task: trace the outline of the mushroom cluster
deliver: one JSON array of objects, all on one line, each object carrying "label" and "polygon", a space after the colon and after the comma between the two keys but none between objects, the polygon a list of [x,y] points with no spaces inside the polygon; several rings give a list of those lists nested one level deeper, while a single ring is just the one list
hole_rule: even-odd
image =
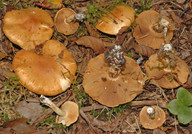
[{"label": "mushroom cluster", "polygon": [[[3,30],[6,36],[15,44],[19,45],[22,49],[17,52],[13,60],[13,68],[16,74],[19,78],[20,83],[25,87],[31,91],[38,94],[43,96],[40,97],[42,103],[51,107],[58,114],[56,122],[68,126],[76,121],[78,118],[79,113],[77,104],[73,102],[69,101],[65,102],[60,109],[53,103],[47,98],[42,95],[53,96],[60,94],[70,87],[72,82],[75,77],[77,66],[73,56],[62,43],[56,40],[50,40],[53,33],[53,21],[49,14],[43,10],[38,8],[30,8],[28,9],[14,10],[7,12],[3,20],[4,25]],[[67,29],[69,26],[63,27]],[[71,27],[74,28],[74,26]]]},{"label": "mushroom cluster", "polygon": [[13,67],[15,72],[19,78],[20,82],[28,89],[38,94],[53,96],[58,94],[64,91],[69,87],[70,87],[72,81],[73,81],[77,66],[75,61],[72,55],[66,48],[63,44],[56,40],[48,40],[43,46],[40,54],[35,53],[33,50],[25,50],[23,49],[16,53],[16,54],[13,60]]}]

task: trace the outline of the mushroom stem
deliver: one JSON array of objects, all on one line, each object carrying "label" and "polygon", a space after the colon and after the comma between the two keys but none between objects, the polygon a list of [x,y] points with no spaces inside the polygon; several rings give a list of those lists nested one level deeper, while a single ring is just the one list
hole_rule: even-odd
[{"label": "mushroom stem", "polygon": [[110,67],[109,68],[109,77],[113,78],[117,78],[120,73],[125,66],[126,61],[124,57],[124,53],[121,46],[117,45],[113,46],[108,50],[104,52],[104,56],[108,63]]},{"label": "mushroom stem", "polygon": [[58,115],[62,116],[66,115],[64,114],[66,113],[59,108],[48,98],[43,95],[41,95],[40,98],[40,102],[43,103],[43,104],[48,106],[54,110]]},{"label": "mushroom stem", "polygon": [[159,21],[159,22],[154,25],[153,28],[156,32],[158,32],[162,33],[163,32],[165,43],[167,43],[166,40],[167,32],[170,25],[169,21],[166,19],[162,17]]},{"label": "mushroom stem", "polygon": [[153,107],[149,107],[148,109],[147,107],[147,113],[150,118],[153,119],[155,118],[155,109]]},{"label": "mushroom stem", "polygon": [[67,17],[66,21],[67,23],[71,23],[73,21],[78,21],[83,22],[83,21],[86,17],[84,13],[78,13],[74,15],[69,15],[71,16]]},{"label": "mushroom stem", "polygon": [[71,23],[74,19],[75,16],[74,15],[70,15],[70,16],[66,18],[66,22],[69,23]]}]

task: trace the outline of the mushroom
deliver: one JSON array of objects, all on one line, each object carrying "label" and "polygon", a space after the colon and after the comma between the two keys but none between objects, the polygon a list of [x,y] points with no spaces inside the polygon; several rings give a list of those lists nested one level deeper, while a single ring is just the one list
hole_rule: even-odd
[{"label": "mushroom", "polygon": [[159,127],[165,122],[166,118],[165,112],[159,107],[157,106],[144,106],[140,112],[139,119],[140,117],[140,122],[144,128],[149,129],[154,129]]},{"label": "mushroom", "polygon": [[108,34],[112,35],[116,35],[120,32],[119,31],[123,29],[125,31],[134,21],[135,13],[134,9],[128,6],[123,5],[119,4],[112,10],[107,14],[103,14],[103,18],[102,16],[101,19],[99,19],[96,25],[96,28],[101,31]]},{"label": "mushroom", "polygon": [[49,14],[43,10],[38,8],[29,8],[31,9],[27,9],[13,10],[6,13],[4,19],[3,18],[4,27],[3,25],[3,30],[5,34],[13,43],[18,45],[22,48],[27,49],[34,49],[35,47],[36,46],[51,38],[53,31],[53,21]]},{"label": "mushroom", "polygon": [[146,73],[148,77],[154,81],[160,86],[164,88],[175,88],[183,84],[187,81],[189,73],[189,70],[187,64],[183,60],[178,57],[174,55],[174,51],[172,50],[172,46],[169,44],[165,44],[167,45],[162,46],[159,52],[159,53],[151,55],[144,65],[145,67]]},{"label": "mushroom", "polygon": [[39,54],[34,53],[32,50],[24,50],[24,49],[17,52],[13,60],[13,67],[16,74],[19,78],[21,84],[31,91],[36,93],[39,94],[45,95],[52,96],[56,95],[64,91],[68,88],[70,87],[72,81],[73,81],[77,66],[75,61],[72,55],[66,48],[63,44],[56,40],[48,40],[43,46],[41,53]]},{"label": "mushroom", "polygon": [[61,107],[61,109],[56,106],[50,99],[42,95],[40,97],[40,102],[44,104],[45,105],[49,106],[51,108],[58,114],[56,118],[56,123],[62,123],[64,125],[69,126],[75,122],[77,121],[79,114],[79,110],[78,105],[74,102],[70,101],[66,101]]},{"label": "mushroom", "polygon": [[112,46],[107,52],[106,50],[104,54],[101,54],[94,58],[90,60],[86,69],[86,71],[84,75],[83,85],[85,92],[95,100],[102,104],[110,107],[114,107],[131,101],[139,94],[142,92],[143,80],[143,75],[141,70],[138,64],[132,59],[128,57],[124,57],[124,55],[121,46],[115,45],[116,46]]},{"label": "mushroom", "polygon": [[[63,8],[61,9],[57,12],[55,17],[54,20],[54,21],[57,31],[66,35],[74,34],[77,30],[79,26],[79,22],[78,21],[84,21],[82,20],[85,19],[85,15],[82,13],[80,13],[76,14],[76,12],[70,8]],[[75,20],[79,20],[77,21]]]},{"label": "mushroom", "polygon": [[147,10],[149,11],[145,11],[138,15],[137,19],[136,17],[136,22],[137,24],[135,28],[134,27],[133,35],[138,43],[142,45],[148,46],[154,49],[159,49],[162,45],[164,43],[169,43],[173,36],[173,27],[171,24],[171,20],[165,16],[163,15],[161,15],[157,12],[153,10]]}]

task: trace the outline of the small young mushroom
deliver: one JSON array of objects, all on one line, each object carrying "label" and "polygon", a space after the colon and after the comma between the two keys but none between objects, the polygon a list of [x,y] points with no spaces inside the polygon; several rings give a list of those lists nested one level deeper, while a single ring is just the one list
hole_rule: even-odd
[{"label": "small young mushroom", "polygon": [[107,14],[103,14],[103,18],[102,16],[101,19],[98,20],[96,27],[99,30],[105,33],[112,35],[117,35],[122,28],[123,28],[124,31],[134,22],[135,18],[135,13],[134,9],[128,6],[123,5],[119,4],[112,10]]},{"label": "small young mushroom", "polygon": [[65,91],[66,89],[70,87],[72,81],[73,81],[77,66],[75,61],[72,55],[66,48],[63,44],[56,40],[48,40],[43,46],[41,53],[39,54],[36,53],[31,50],[25,50],[23,49],[16,53],[16,54],[13,60],[13,68],[21,83],[24,86],[31,91],[40,94],[44,95],[53,96]]},{"label": "small young mushroom", "polygon": [[56,17],[55,15],[54,21],[57,31],[66,35],[74,34],[77,30],[79,26],[79,22],[77,21],[81,21],[82,22],[85,18],[85,14],[81,13],[76,14],[75,11],[70,8],[63,8],[59,10],[56,14]]},{"label": "small young mushroom", "polygon": [[3,20],[4,26],[3,25],[3,30],[5,34],[13,43],[18,45],[22,48],[29,50],[30,49],[34,49],[35,47],[36,46],[51,38],[53,31],[53,21],[50,15],[45,11],[41,9],[37,8],[31,8],[27,9],[13,10],[6,13]]},{"label": "small young mushroom", "polygon": [[136,19],[137,24],[135,28],[134,27],[133,35],[139,44],[148,46],[154,49],[159,49],[162,45],[164,43],[169,43],[173,36],[173,27],[171,24],[171,20],[165,16],[161,15],[157,12],[153,10],[147,10],[149,11],[145,11],[138,15],[138,16]]},{"label": "small young mushroom", "polygon": [[157,83],[160,86],[164,88],[175,88],[183,84],[187,81],[189,73],[189,70],[187,64],[183,60],[176,56],[175,55],[171,45],[170,44],[166,44],[160,48],[160,51],[156,54],[150,56],[148,60],[145,64],[145,68],[147,76]]},{"label": "small young mushroom", "polygon": [[149,106],[144,106],[140,112],[140,122],[144,128],[149,129],[154,129],[159,127],[165,122],[166,118],[165,112],[159,107],[158,106],[154,106],[148,107]]},{"label": "small young mushroom", "polygon": [[114,46],[113,46],[103,54],[101,54],[94,58],[89,61],[86,71],[84,75],[83,85],[85,92],[95,100],[106,106],[113,107],[132,101],[136,96],[142,92],[143,82],[143,74],[138,64],[132,59],[128,57],[124,57],[124,54],[122,50],[121,46],[116,45]]},{"label": "small young mushroom", "polygon": [[51,108],[58,114],[56,118],[56,123],[62,123],[64,125],[69,126],[75,122],[77,121],[79,114],[79,109],[77,104],[71,101],[66,101],[61,107],[61,109],[56,106],[51,100],[46,97],[42,95],[40,97],[40,102],[44,104],[45,105],[49,106]]}]

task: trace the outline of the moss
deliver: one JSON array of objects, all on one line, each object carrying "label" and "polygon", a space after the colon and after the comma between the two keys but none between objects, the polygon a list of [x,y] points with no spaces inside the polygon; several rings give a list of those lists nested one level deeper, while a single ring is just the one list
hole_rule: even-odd
[{"label": "moss", "polygon": [[87,20],[88,21],[93,24],[95,24],[99,18],[100,19],[103,15],[104,14],[108,14],[110,13],[110,9],[111,10],[118,4],[122,4],[127,5],[122,1],[124,0],[114,0],[107,3],[107,4],[103,6],[103,7],[98,4],[99,3],[93,2],[92,4],[88,3],[87,6],[88,10],[85,13]]}]

